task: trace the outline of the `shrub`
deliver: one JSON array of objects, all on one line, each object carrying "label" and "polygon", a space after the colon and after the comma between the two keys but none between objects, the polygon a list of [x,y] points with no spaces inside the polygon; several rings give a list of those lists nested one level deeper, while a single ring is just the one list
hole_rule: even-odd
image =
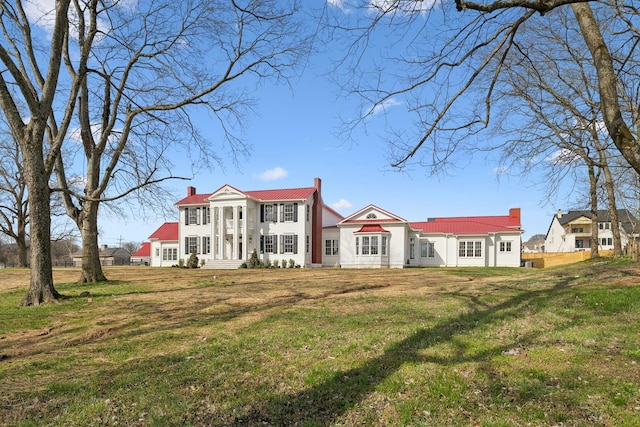
[{"label": "shrub", "polygon": [[287,267],[287,263],[286,260],[283,259],[281,262],[281,266],[282,268],[286,268]]},{"label": "shrub", "polygon": [[[289,262],[289,268],[294,268],[296,264],[294,259],[290,259]],[[283,262],[284,264],[284,259]]]},{"label": "shrub", "polygon": [[187,268],[198,268],[198,258],[195,252],[192,252],[187,262]]},{"label": "shrub", "polygon": [[181,258],[178,263],[178,267],[181,268],[185,268],[185,264],[184,259]]},{"label": "shrub", "polygon": [[254,249],[249,259],[248,263],[248,267],[251,268],[259,268],[260,266],[260,261],[257,254],[257,251]]}]

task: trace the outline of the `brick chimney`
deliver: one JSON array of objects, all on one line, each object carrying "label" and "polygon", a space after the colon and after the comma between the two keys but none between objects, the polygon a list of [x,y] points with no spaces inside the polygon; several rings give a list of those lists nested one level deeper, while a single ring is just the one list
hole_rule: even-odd
[{"label": "brick chimney", "polygon": [[187,197],[192,196],[196,194],[196,188],[192,186],[188,186],[187,189]]},{"label": "brick chimney", "polygon": [[316,190],[314,195],[314,199],[312,209],[312,245],[311,262],[315,264],[322,264],[322,251],[323,245],[322,238],[323,218],[322,220],[323,205],[321,193],[321,178],[314,178],[314,186]]},{"label": "brick chimney", "polygon": [[509,211],[509,216],[513,218],[516,218],[519,225],[521,222],[521,209],[519,208],[511,208]]}]

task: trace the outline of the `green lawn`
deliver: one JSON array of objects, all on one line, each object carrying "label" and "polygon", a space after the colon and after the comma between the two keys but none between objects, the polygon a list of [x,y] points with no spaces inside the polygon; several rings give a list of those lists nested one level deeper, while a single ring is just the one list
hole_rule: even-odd
[{"label": "green lawn", "polygon": [[[379,270],[297,269],[217,271],[125,267],[106,270],[111,282],[77,286],[78,270],[56,270],[56,289],[69,298],[45,307],[17,307],[29,281],[27,270],[0,270],[0,425],[74,425],[323,426],[403,425],[412,426],[640,426],[640,268],[628,261],[594,261],[548,270],[486,268]],[[78,295],[88,290],[91,300]]]}]

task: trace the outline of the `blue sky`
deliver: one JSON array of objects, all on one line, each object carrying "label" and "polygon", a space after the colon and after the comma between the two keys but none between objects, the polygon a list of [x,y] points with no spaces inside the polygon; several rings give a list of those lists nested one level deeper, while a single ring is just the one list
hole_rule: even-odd
[{"label": "blue sky", "polygon": [[[175,201],[185,197],[187,185],[196,186],[198,193],[209,193],[228,183],[241,191],[312,186],[315,177],[321,178],[324,202],[346,216],[372,203],[410,221],[420,221],[430,217],[452,216],[507,215],[510,208],[521,207],[525,241],[533,234],[546,233],[553,214],[560,208],[567,210],[566,194],[558,194],[558,200],[546,200],[544,191],[521,179],[502,175],[498,181],[496,162],[481,157],[464,159],[464,163],[440,176],[430,176],[427,170],[415,169],[408,172],[395,171],[389,166],[386,143],[381,135],[388,123],[382,113],[369,117],[367,131],[359,129],[348,139],[339,133],[342,118],[357,114],[357,100],[340,96],[338,88],[326,76],[332,65],[325,54],[313,55],[300,76],[292,80],[290,86],[267,84],[259,86],[253,96],[257,99],[256,116],[248,117],[244,139],[251,148],[251,155],[235,166],[230,158],[223,158],[224,168],[201,173],[190,181],[177,181],[166,185],[175,191]],[[127,218],[119,218],[104,211],[99,220],[100,244],[116,245],[121,241],[143,242],[165,221],[177,221],[178,212],[166,218],[149,215],[144,220],[131,213]],[[411,126],[409,117],[393,113],[393,126],[400,129]],[[203,118],[201,126],[204,133],[217,133],[216,124]]]}]

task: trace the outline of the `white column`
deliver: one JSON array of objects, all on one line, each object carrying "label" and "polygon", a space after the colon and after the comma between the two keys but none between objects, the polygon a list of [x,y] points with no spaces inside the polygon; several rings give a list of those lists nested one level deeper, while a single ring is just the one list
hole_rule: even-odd
[{"label": "white column", "polygon": [[216,256],[217,259],[224,259],[224,231],[225,233],[224,226],[224,209],[221,207],[217,207],[218,215],[218,221],[217,223],[218,233],[217,237],[218,249]]},{"label": "white column", "polygon": [[232,259],[238,259],[238,242],[239,244],[238,235],[239,227],[238,210],[238,206],[234,204],[233,209],[233,234],[231,256]]}]

